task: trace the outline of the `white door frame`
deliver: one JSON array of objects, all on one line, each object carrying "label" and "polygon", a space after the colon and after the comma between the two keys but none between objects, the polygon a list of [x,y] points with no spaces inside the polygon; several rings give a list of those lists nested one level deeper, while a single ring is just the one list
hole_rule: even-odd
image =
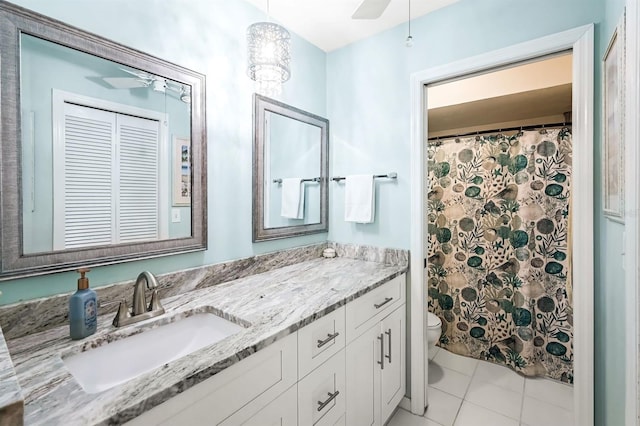
[{"label": "white door frame", "polygon": [[625,425],[640,425],[638,417],[639,400],[638,377],[640,352],[638,346],[640,331],[638,313],[638,286],[640,282],[640,263],[637,258],[640,253],[640,200],[637,193],[640,182],[640,171],[638,167],[640,163],[640,150],[637,146],[640,139],[640,125],[637,118],[640,112],[640,56],[637,52],[640,47],[640,6],[637,0],[628,0],[626,6],[626,53],[625,92],[626,96],[625,115],[625,207],[625,239],[624,258],[626,297],[626,325],[627,329],[626,364],[627,379],[626,384]]},{"label": "white door frame", "polygon": [[411,77],[411,265],[411,412],[422,415],[427,404],[426,388],[428,371],[425,367],[426,351],[426,294],[424,270],[426,240],[425,235],[425,167],[424,162],[427,121],[424,113],[427,103],[425,85],[572,49],[573,53],[573,121],[572,128],[574,145],[573,162],[573,248],[573,282],[578,284],[573,289],[574,309],[574,411],[575,425],[590,426],[594,421],[594,399],[593,284],[594,280],[593,231],[593,123],[594,83],[594,25],[587,25],[415,73]]}]

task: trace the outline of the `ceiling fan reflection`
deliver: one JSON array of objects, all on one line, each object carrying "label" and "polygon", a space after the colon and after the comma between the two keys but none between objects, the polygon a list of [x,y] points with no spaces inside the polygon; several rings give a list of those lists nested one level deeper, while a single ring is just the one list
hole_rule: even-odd
[{"label": "ceiling fan reflection", "polygon": [[123,68],[119,68],[123,71],[135,77],[103,77],[104,81],[115,89],[124,89],[149,88],[156,92],[163,93],[172,93],[179,97],[180,101],[190,104],[191,102],[190,86],[174,82],[170,80],[141,71],[136,70],[134,71]]}]

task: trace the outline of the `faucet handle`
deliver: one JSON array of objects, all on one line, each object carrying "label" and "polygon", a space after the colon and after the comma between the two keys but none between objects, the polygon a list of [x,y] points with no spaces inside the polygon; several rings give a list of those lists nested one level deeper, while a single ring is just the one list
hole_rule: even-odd
[{"label": "faucet handle", "polygon": [[117,314],[114,318],[112,323],[115,327],[119,327],[121,322],[125,319],[132,317],[127,304],[126,299],[122,299],[120,302]]},{"label": "faucet handle", "polygon": [[157,311],[161,311],[161,313],[164,313],[164,309],[160,302],[157,289],[153,289],[149,306],[148,311],[152,311],[153,312]]}]

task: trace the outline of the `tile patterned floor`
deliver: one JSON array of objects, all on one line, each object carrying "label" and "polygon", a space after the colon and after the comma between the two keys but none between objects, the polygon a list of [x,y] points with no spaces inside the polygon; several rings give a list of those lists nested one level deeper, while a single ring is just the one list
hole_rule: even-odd
[{"label": "tile patterned floor", "polygon": [[389,422],[387,426],[573,426],[573,387],[549,380],[537,378],[526,378],[505,367],[482,361],[456,355],[439,348],[430,352],[429,375],[429,408],[423,417],[415,416],[400,408]]}]

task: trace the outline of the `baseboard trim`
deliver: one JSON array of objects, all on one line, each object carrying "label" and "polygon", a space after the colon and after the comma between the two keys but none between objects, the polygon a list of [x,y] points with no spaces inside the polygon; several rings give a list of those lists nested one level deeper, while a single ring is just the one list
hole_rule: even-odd
[{"label": "baseboard trim", "polygon": [[399,407],[407,411],[411,412],[411,399],[405,396],[400,400]]}]

